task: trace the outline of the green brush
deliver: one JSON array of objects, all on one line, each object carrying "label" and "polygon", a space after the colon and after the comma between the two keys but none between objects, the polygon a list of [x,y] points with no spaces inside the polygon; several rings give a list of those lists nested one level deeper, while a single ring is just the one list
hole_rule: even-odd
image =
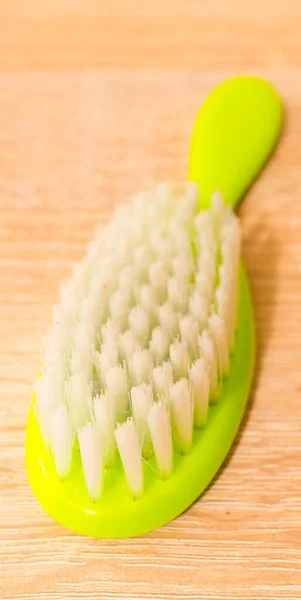
[{"label": "green brush", "polygon": [[168,523],[193,503],[212,480],[228,453],[242,419],[254,373],[255,347],[254,319],[248,282],[239,258],[240,240],[239,222],[232,212],[271,154],[282,128],[283,108],[277,93],[269,83],[253,77],[235,77],[218,86],[209,96],[199,111],[192,136],[189,172],[191,182],[177,201],[172,186],[162,185],[152,191],[138,194],[131,204],[121,207],[108,225],[100,230],[88,250],[87,257],[75,268],[73,278],[63,287],[61,303],[55,308],[53,323],[46,338],[44,362],[32,401],[26,431],[26,463],[29,480],[40,503],[56,521],[81,534],[109,538],[137,536]]}]

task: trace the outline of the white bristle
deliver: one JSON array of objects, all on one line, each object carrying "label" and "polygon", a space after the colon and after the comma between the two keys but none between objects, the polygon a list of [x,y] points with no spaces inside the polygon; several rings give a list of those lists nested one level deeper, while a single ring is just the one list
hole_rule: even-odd
[{"label": "white bristle", "polygon": [[159,303],[163,302],[165,298],[166,294],[167,273],[166,269],[164,265],[160,260],[158,262],[151,264],[149,270],[149,277],[151,285],[155,292],[157,301]]},{"label": "white bristle", "polygon": [[236,302],[234,299],[235,292],[226,284],[221,284],[216,290],[217,313],[221,319],[223,319],[225,323],[226,332],[228,344],[230,348],[232,347],[235,330],[236,316]]},{"label": "white bristle", "polygon": [[139,280],[141,283],[147,279],[149,267],[152,259],[152,254],[147,246],[140,246],[135,250],[134,257],[134,262]]},{"label": "white bristle", "polygon": [[72,377],[74,376],[81,379],[88,384],[92,378],[92,356],[94,351],[94,347],[92,344],[86,347],[85,347],[84,343],[82,347],[78,346],[76,352],[75,350],[69,361],[69,370]]},{"label": "white bristle", "polygon": [[119,425],[115,431],[115,436],[124,471],[129,489],[134,497],[139,497],[143,490],[143,475],[141,449],[138,434],[133,419],[128,419],[125,423]]},{"label": "white bristle", "polygon": [[94,323],[95,330],[101,332],[101,324],[105,322],[108,317],[109,311],[109,297],[110,289],[105,284],[97,282],[97,275],[96,273],[95,278],[96,281],[92,280],[91,281],[90,300],[87,304],[86,312],[82,310],[82,318],[87,320],[88,319]]},{"label": "white bristle", "polygon": [[129,265],[125,267],[124,267],[120,273],[119,278],[119,286],[121,290],[125,290],[126,293],[128,293],[129,288],[133,293],[137,283],[137,273],[134,265]]},{"label": "white bristle", "polygon": [[88,422],[84,427],[79,430],[78,437],[82,463],[86,485],[89,497],[91,501],[98,501],[101,495],[103,487],[103,461],[102,444],[100,431],[96,423]]},{"label": "white bristle", "polygon": [[197,428],[203,427],[205,425],[207,418],[209,398],[210,385],[209,372],[206,365],[205,359],[202,357],[195,362],[189,369],[189,378],[190,386],[194,402],[194,423]]},{"label": "white bristle", "polygon": [[238,296],[238,271],[240,251],[241,237],[240,227],[238,219],[230,213],[228,216],[228,223],[222,230],[223,239],[221,251],[223,263],[220,269],[220,273],[222,273],[222,266],[224,271],[224,280],[221,279],[221,284],[223,288],[228,290],[228,307],[229,313],[227,317],[227,327],[229,334],[230,347],[233,348],[234,342]]},{"label": "white bristle", "polygon": [[56,470],[59,477],[64,478],[70,473],[71,468],[74,433],[72,422],[67,406],[64,404],[60,404],[53,408],[50,414],[50,423],[52,447],[54,455]]},{"label": "white bristle", "polygon": [[113,293],[110,299],[110,310],[112,319],[114,319],[120,322],[123,327],[127,319],[128,314],[132,304],[132,291],[129,289],[125,290],[123,289],[119,289]]},{"label": "white bristle", "polygon": [[118,347],[116,341],[111,339],[105,342],[101,347],[101,352],[97,354],[99,354],[99,363],[103,374],[112,367],[118,363]]},{"label": "white bristle", "polygon": [[214,341],[216,352],[219,358],[222,373],[226,376],[228,375],[230,366],[229,353],[226,330],[224,321],[216,314],[213,314],[208,321],[208,325],[209,331]]},{"label": "white bristle", "polygon": [[178,315],[174,311],[173,307],[171,303],[167,301],[163,305],[159,306],[158,311],[158,316],[159,322],[161,326],[168,334],[170,339],[176,337],[179,332],[179,320]]},{"label": "white bristle", "polygon": [[216,236],[219,240],[221,227],[223,221],[225,209],[223,200],[221,195],[218,191],[213,194],[211,201],[211,205],[209,211],[211,215],[212,221],[212,226]]},{"label": "white bristle", "polygon": [[206,324],[208,316],[208,300],[205,295],[200,294],[196,289],[189,299],[189,310],[192,316],[198,324],[199,331],[203,330]]},{"label": "white bristle", "polygon": [[132,385],[135,386],[148,382],[153,368],[153,360],[151,355],[148,350],[144,349],[145,350],[139,350],[134,353],[130,362],[130,372]]},{"label": "white bristle", "polygon": [[214,287],[214,283],[215,275],[211,276],[211,274],[208,278],[208,275],[203,272],[198,272],[195,279],[195,291],[205,299],[203,300],[207,300],[208,302],[212,295]]},{"label": "white bristle", "polygon": [[185,228],[183,228],[183,224],[180,219],[174,217],[170,220],[169,229],[169,234],[171,238],[173,245],[174,250],[174,254],[179,254],[183,256],[191,257],[190,232],[185,230]]},{"label": "white bristle", "polygon": [[131,405],[133,418],[138,434],[143,455],[146,457],[150,456],[152,452],[152,448],[148,426],[147,421],[147,416],[153,402],[153,392],[152,385],[144,383],[138,386],[132,387],[131,392]]},{"label": "white bristle", "polygon": [[98,382],[100,386],[104,386],[104,375],[101,358],[101,354],[97,351],[92,352],[92,364],[94,365],[96,372]]},{"label": "white bristle", "polygon": [[149,285],[143,285],[140,289],[139,296],[139,300],[142,306],[144,306],[147,311],[148,311],[149,315],[153,318],[155,310],[156,310],[157,302],[157,297],[154,289]]},{"label": "white bristle", "polygon": [[101,327],[101,334],[102,342],[104,343],[112,339],[113,340],[117,340],[118,336],[120,332],[120,326],[118,322],[116,320],[108,319]]},{"label": "white bristle", "polygon": [[[160,226],[160,222],[158,222],[156,226],[149,231],[149,241],[152,254],[155,257],[159,256],[158,248],[159,248],[162,243],[164,243],[165,238],[162,231]],[[161,261],[161,256],[160,258],[160,263]]]},{"label": "white bristle", "polygon": [[177,340],[172,344],[170,346],[170,359],[172,364],[174,376],[175,380],[188,376],[189,358],[187,343],[185,342],[181,342]]},{"label": "white bristle", "polygon": [[94,345],[87,349],[83,344],[82,348],[78,348],[78,351],[75,351],[71,357],[69,363],[69,369],[71,376],[82,380],[83,385],[86,384],[90,384],[92,377],[92,358],[94,351]]},{"label": "white bristle", "polygon": [[170,338],[167,331],[166,331],[161,327],[159,326],[153,329],[152,336],[149,347],[152,356],[155,363],[160,363],[168,357],[169,345]]},{"label": "white bristle", "polygon": [[222,216],[224,211],[224,202],[221,194],[218,190],[213,193],[211,200],[211,210],[215,215]]},{"label": "white bristle", "polygon": [[[50,421],[50,414],[53,407],[55,405],[61,400],[63,380],[60,378],[58,386],[54,385],[52,374],[48,368],[48,372],[44,372],[42,376],[38,380],[35,385],[35,392],[37,411],[37,415],[44,442],[47,448],[51,448],[52,440]],[[61,389],[57,394],[59,386]]]},{"label": "white bristle", "polygon": [[92,323],[88,321],[80,321],[74,329],[73,334],[73,352],[79,356],[88,358],[87,356],[91,350],[94,340],[94,329]]},{"label": "white bristle", "polygon": [[193,401],[190,392],[188,379],[181,379],[171,386],[169,392],[171,407],[173,430],[176,444],[179,452],[188,453],[191,449],[193,433],[193,418],[194,412]]},{"label": "white bristle", "polygon": [[170,417],[168,410],[163,402],[153,403],[153,404],[149,411],[147,419],[158,470],[161,477],[166,478],[171,475],[173,464],[173,450]]},{"label": "white bristle", "polygon": [[156,243],[156,254],[160,259],[165,268],[168,273],[172,271],[172,258],[174,254],[174,250],[172,241],[170,238],[162,237],[160,236]]},{"label": "white bristle", "polygon": [[114,253],[114,261],[112,258],[113,254],[106,256],[95,266],[94,277],[94,281],[91,281],[90,285],[92,290],[94,290],[94,293],[98,292],[103,294],[110,293],[115,289],[118,281],[119,269],[119,264]]},{"label": "white bristle", "polygon": [[128,406],[128,388],[127,375],[125,371],[122,366],[117,365],[109,369],[105,374],[105,381],[108,393],[113,398],[114,398],[116,410],[116,419],[119,421],[124,420],[127,414]]},{"label": "white bristle", "polygon": [[239,256],[239,246],[240,248],[239,242],[236,242],[228,233],[225,237],[221,244],[221,256],[223,262],[227,268],[227,273],[236,270],[238,262]]},{"label": "white bristle", "polygon": [[152,377],[154,389],[154,391],[158,399],[162,398],[168,390],[173,383],[173,372],[172,365],[170,361],[166,361],[153,369]]},{"label": "white bristle", "polygon": [[135,254],[135,248],[139,247],[139,245],[144,245],[145,242],[148,242],[148,232],[150,224],[148,217],[147,212],[144,205],[140,211],[137,211],[135,215],[132,215],[132,219],[129,225],[129,229],[132,233],[131,234],[135,240],[135,246],[133,246],[133,258]]},{"label": "white bristle", "polygon": [[135,336],[134,332],[130,329],[121,334],[118,338],[118,342],[119,352],[121,360],[126,362],[128,364],[135,351],[141,349],[139,341]]},{"label": "white bristle", "polygon": [[176,256],[172,261],[172,266],[174,275],[179,281],[187,284],[191,279],[193,275],[194,271],[194,265],[193,261],[191,257],[184,256],[180,254],[180,255]]},{"label": "white bristle", "polygon": [[216,258],[217,249],[217,245],[214,233],[211,228],[197,233],[195,242],[198,250],[198,258],[204,253],[211,251],[213,258]]},{"label": "white bristle", "polygon": [[71,332],[67,330],[70,328],[64,326],[63,322],[51,326],[44,337],[43,344],[44,356],[47,367],[53,369],[54,365],[58,377],[64,377],[65,373],[65,368],[66,356],[70,353],[71,345],[70,341],[71,336]]},{"label": "white bristle", "polygon": [[233,277],[233,270],[232,265],[231,265],[227,262],[222,262],[219,267],[218,274],[219,272],[219,287],[226,288],[230,287],[230,285],[234,282],[232,281]]},{"label": "white bristle", "polygon": [[172,277],[168,279],[168,296],[171,303],[173,307],[176,311],[184,313],[186,311],[188,300],[189,293],[189,289],[187,285],[180,281],[176,277]]},{"label": "white bristle", "polygon": [[135,218],[132,217],[131,221],[128,225],[128,234],[130,235],[132,242],[132,246],[131,246],[133,261],[136,270],[137,282],[141,280],[138,272],[136,268],[135,259],[135,255],[136,249],[139,245],[144,243],[147,237],[147,233],[148,225],[146,216],[144,211],[139,213],[141,214],[137,214]]},{"label": "white bristle", "polygon": [[199,333],[199,326],[197,322],[193,316],[188,314],[182,317],[179,322],[180,334],[182,342],[186,342],[188,349],[190,357],[195,358],[197,353],[198,345],[197,341]]},{"label": "white bristle", "polygon": [[95,330],[98,325],[101,321],[103,317],[102,310],[102,304],[101,299],[97,298],[91,295],[83,299],[79,312],[80,316],[79,318],[85,323],[91,323],[91,330],[92,328],[91,334],[95,336]]},{"label": "white bristle", "polygon": [[113,398],[107,393],[100,394],[94,397],[93,404],[95,419],[100,431],[102,446],[103,458],[104,466],[108,466],[112,461],[114,457],[116,444],[114,434],[116,419],[115,403]]},{"label": "white bristle", "polygon": [[[226,320],[229,314],[230,306],[230,290],[228,285],[225,280],[223,273],[223,268],[222,270],[223,264],[219,270],[220,276],[220,285],[216,288],[215,293],[217,309],[217,313],[221,318]],[[227,327],[227,333],[228,331],[228,323],[226,323]]]},{"label": "white bristle", "polygon": [[[126,233],[118,239],[118,245],[115,240],[114,255],[114,264],[115,260],[121,269],[126,266],[131,259],[132,249],[132,241],[128,235],[128,230]],[[126,228],[127,224],[125,221],[124,225]]]},{"label": "white bristle", "polygon": [[141,306],[138,305],[131,309],[129,316],[129,325],[135,336],[143,343],[145,343],[148,337],[150,323],[149,325],[149,318],[147,310]]},{"label": "white bristle", "polygon": [[79,368],[78,372],[74,372],[71,378],[65,382],[65,394],[69,411],[72,417],[72,420],[76,431],[84,426],[86,422],[90,420],[91,416],[91,407],[90,403],[91,393],[91,380],[88,381],[84,373]]},{"label": "white bristle", "polygon": [[196,214],[197,208],[197,198],[195,194],[190,194],[184,197],[177,201],[176,206],[175,215],[175,219],[184,227],[189,228]]},{"label": "white bristle", "polygon": [[210,399],[215,402],[219,396],[220,390],[219,372],[218,367],[218,362],[215,350],[214,343],[206,328],[199,337],[198,341],[201,357],[204,357],[208,368],[210,380]]},{"label": "white bristle", "polygon": [[229,334],[229,338],[230,348],[233,349],[235,341],[235,334],[237,318],[238,293],[238,269],[234,276],[234,280],[231,287],[231,291],[228,294],[228,302]]},{"label": "white bristle", "polygon": [[214,281],[216,270],[216,261],[215,257],[210,250],[211,249],[206,249],[199,255],[197,264],[199,272],[204,274],[205,279],[208,281],[208,288]]}]

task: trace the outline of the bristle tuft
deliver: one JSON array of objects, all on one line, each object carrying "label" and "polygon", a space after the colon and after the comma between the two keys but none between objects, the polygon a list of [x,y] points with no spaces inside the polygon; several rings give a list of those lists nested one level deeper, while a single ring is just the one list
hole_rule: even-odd
[{"label": "bristle tuft", "polygon": [[131,405],[132,413],[142,449],[143,456],[148,457],[152,454],[152,448],[147,420],[148,413],[153,403],[153,390],[151,384],[142,383],[138,386],[132,387],[131,392]]},{"label": "bristle tuft", "polygon": [[118,426],[115,432],[115,436],[119,453],[121,458],[128,486],[130,491],[135,498],[141,496],[143,489],[143,475],[141,449],[139,438],[133,419],[131,418],[124,423]]},{"label": "bristle tuft", "polygon": [[154,361],[156,364],[160,363],[165,360],[168,356],[169,347],[169,343],[170,339],[168,334],[162,327],[158,326],[153,330],[149,348]]},{"label": "bristle tuft", "polygon": [[78,435],[79,444],[82,462],[86,485],[89,497],[91,501],[98,501],[101,495],[103,486],[103,458],[101,436],[99,429],[96,423],[88,422],[84,427],[79,430]]},{"label": "bristle tuft", "polygon": [[95,396],[93,402],[94,413],[96,422],[99,428],[102,444],[103,461],[105,468],[113,462],[116,447],[114,433],[116,421],[116,416],[115,399],[107,392]]},{"label": "bristle tuft", "polygon": [[107,391],[110,397],[114,398],[116,411],[116,417],[117,421],[122,421],[126,418],[128,410],[128,388],[127,375],[125,370],[121,365],[116,365],[108,370],[105,374],[105,380]]},{"label": "bristle tuft", "polygon": [[202,357],[195,362],[189,369],[189,380],[191,392],[194,400],[194,423],[197,428],[204,427],[207,419],[210,385],[209,372],[204,358]]},{"label": "bristle tuft", "polygon": [[134,353],[130,362],[130,368],[129,368],[132,386],[136,386],[145,383],[149,382],[150,377],[153,367],[153,360],[151,355],[148,350],[144,349],[145,350],[139,350]]},{"label": "bristle tuft", "polygon": [[187,454],[190,451],[192,443],[193,429],[193,415],[194,411],[193,404],[193,399],[190,393],[188,380],[184,378],[172,385],[169,392],[171,403],[171,408],[173,431],[176,444],[179,452]]},{"label": "bristle tuft", "polygon": [[52,445],[57,473],[59,477],[64,478],[70,473],[71,468],[74,432],[71,418],[66,405],[60,404],[52,409],[50,417],[51,437]]},{"label": "bristle tuft", "polygon": [[170,361],[166,361],[153,369],[152,377],[154,389],[156,395],[158,399],[162,398],[168,391],[170,387],[173,383],[173,370],[172,365]]},{"label": "bristle tuft", "polygon": [[148,414],[148,424],[158,470],[160,475],[163,479],[167,478],[171,475],[173,464],[173,450],[171,429],[170,416],[168,410],[163,402],[153,403]]},{"label": "bristle tuft", "polygon": [[174,376],[175,380],[185,377],[187,377],[188,373],[189,361],[189,357],[187,343],[182,341],[176,340],[170,347],[170,359],[172,364]]}]

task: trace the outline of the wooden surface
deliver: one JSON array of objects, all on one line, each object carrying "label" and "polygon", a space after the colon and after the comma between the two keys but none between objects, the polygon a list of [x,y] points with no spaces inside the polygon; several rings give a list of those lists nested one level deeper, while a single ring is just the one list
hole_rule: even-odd
[{"label": "wooden surface", "polygon": [[[301,4],[297,0],[266,2],[233,0],[145,2],[115,0],[110,2],[58,0],[51,2],[1,0],[0,11],[0,468],[0,599],[60,600],[162,599],[167,600],[294,599],[301,598],[301,488],[300,447],[301,411],[300,293],[301,289]],[[259,353],[256,381],[245,423],[230,459],[205,495],[175,522],[138,540],[102,541],[75,536],[52,522],[37,503],[29,487],[24,466],[24,432],[32,384],[39,365],[41,340],[62,280],[70,271],[71,263],[83,255],[85,245],[98,221],[107,219],[115,203],[125,200],[131,192],[155,179],[172,178],[179,181],[186,177],[188,143],[194,116],[206,93],[223,77],[240,71],[255,72],[269,78],[283,95],[287,113],[286,131],[274,158],[248,196],[241,209],[244,237],[244,253],[253,291],[258,328]]]}]

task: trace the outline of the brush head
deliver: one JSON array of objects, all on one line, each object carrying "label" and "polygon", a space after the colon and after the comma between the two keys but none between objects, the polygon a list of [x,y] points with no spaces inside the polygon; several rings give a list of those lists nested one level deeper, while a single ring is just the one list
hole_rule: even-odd
[{"label": "brush head", "polygon": [[[239,221],[229,207],[225,207],[220,194],[215,193],[209,210],[198,212],[198,188],[190,182],[179,198],[170,184],[162,184],[153,190],[137,194],[131,202],[118,208],[109,223],[99,229],[82,262],[74,267],[72,278],[62,286],[60,303],[55,307],[52,324],[45,337],[43,369],[35,388],[27,439],[27,466],[34,489],[37,478],[42,479],[36,462],[39,458],[63,501],[60,506],[76,506],[74,519],[58,517],[54,510],[47,510],[68,526],[84,533],[113,536],[134,535],[162,524],[181,512],[197,497],[210,479],[199,473],[203,460],[215,472],[221,461],[218,448],[210,449],[216,455],[210,459],[204,440],[210,434],[211,414],[218,415],[209,405],[228,402],[224,397],[237,361],[247,362],[241,374],[244,393],[234,420],[241,416],[252,372],[253,340],[252,326],[245,323],[246,340],[249,347],[245,357],[237,357],[236,327],[242,313],[241,302],[247,305],[246,315],[252,323],[248,292],[239,268],[240,242]],[[229,446],[234,435],[225,433],[218,442]],[[81,511],[86,513],[81,525],[77,524]],[[218,420],[213,430],[213,438],[219,425]],[[235,345],[235,353],[231,359],[230,352]],[[170,510],[166,505],[169,493]],[[186,490],[180,489],[186,480]]]}]

